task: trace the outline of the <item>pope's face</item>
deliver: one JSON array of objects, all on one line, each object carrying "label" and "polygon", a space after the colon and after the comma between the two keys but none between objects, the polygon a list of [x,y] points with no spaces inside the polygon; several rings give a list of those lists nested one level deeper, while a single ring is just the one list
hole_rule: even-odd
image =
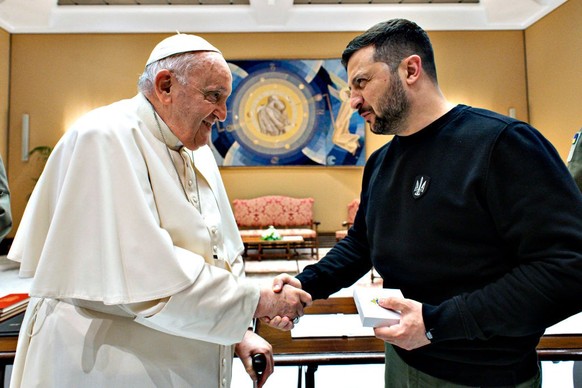
[{"label": "pope's face", "polygon": [[397,71],[392,72],[387,63],[374,61],[374,46],[369,46],[355,52],[351,57],[347,65],[348,79],[350,90],[350,104],[370,125],[372,132],[379,134],[397,134],[401,132],[409,111],[409,101]]},{"label": "pope's face", "polygon": [[226,101],[232,90],[232,76],[227,63],[219,53],[208,52],[196,57],[201,66],[197,66],[186,78],[185,84],[180,83],[173,79],[173,90],[172,111],[170,127],[186,148],[194,150],[206,144],[210,141],[212,125],[217,121],[225,121],[227,112]]}]

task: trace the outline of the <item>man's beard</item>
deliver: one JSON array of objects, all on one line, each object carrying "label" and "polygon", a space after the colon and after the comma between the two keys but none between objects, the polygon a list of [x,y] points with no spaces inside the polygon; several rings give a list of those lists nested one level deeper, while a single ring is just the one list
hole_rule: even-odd
[{"label": "man's beard", "polygon": [[384,96],[380,101],[380,112],[376,115],[376,119],[374,123],[371,127],[371,131],[376,134],[393,135],[400,133],[404,129],[403,126],[408,116],[410,104],[397,73],[395,71],[392,75],[390,84],[389,95]]}]

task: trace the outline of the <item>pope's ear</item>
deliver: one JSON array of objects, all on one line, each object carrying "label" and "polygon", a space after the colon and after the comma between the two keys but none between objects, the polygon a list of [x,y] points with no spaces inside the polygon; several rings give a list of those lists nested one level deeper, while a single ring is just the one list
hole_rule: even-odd
[{"label": "pope's ear", "polygon": [[170,97],[172,82],[171,71],[164,69],[159,71],[156,75],[154,85],[155,93],[160,101],[167,102]]}]

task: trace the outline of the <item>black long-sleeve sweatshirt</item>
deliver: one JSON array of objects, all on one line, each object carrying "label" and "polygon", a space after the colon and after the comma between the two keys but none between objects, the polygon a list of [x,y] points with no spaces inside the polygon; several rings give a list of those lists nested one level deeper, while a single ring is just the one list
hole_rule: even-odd
[{"label": "black long-sleeve sweatshirt", "polygon": [[374,266],[384,280],[384,287],[401,289],[405,297],[422,302],[424,323],[433,338],[431,344],[411,351],[396,348],[399,355],[410,365],[428,374],[460,384],[490,386],[516,384],[534,376],[539,368],[535,348],[546,327],[582,310],[582,195],[553,146],[537,131],[525,123],[484,110],[459,105],[424,129],[410,136],[397,136],[371,156],[365,166],[359,211],[346,239],[342,240],[317,264],[307,267],[298,277],[304,287],[315,299],[324,298],[343,287],[351,285]]}]

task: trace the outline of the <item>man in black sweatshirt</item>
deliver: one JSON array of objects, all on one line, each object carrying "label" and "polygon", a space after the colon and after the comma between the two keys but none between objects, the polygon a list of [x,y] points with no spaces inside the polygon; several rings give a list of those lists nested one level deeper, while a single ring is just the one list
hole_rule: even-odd
[{"label": "man in black sweatshirt", "polygon": [[[380,23],[351,41],[341,57],[347,68],[352,107],[368,122],[375,133],[394,135],[394,139],[370,156],[364,171],[359,211],[347,237],[341,241],[318,263],[308,267],[295,278],[283,275],[275,279],[274,289],[286,284],[301,287],[318,300],[354,283],[374,266],[384,280],[384,287],[402,289],[405,299],[390,298],[380,302],[385,307],[403,312],[399,325],[374,329],[376,336],[386,342],[386,387],[488,386],[541,387],[540,367],[535,348],[546,327],[582,310],[582,195],[554,147],[537,131],[526,123],[488,111],[467,106],[450,104],[440,91],[431,43],[425,31],[410,21],[399,19]],[[276,317],[270,323],[283,329],[292,326],[288,319]]]}]

